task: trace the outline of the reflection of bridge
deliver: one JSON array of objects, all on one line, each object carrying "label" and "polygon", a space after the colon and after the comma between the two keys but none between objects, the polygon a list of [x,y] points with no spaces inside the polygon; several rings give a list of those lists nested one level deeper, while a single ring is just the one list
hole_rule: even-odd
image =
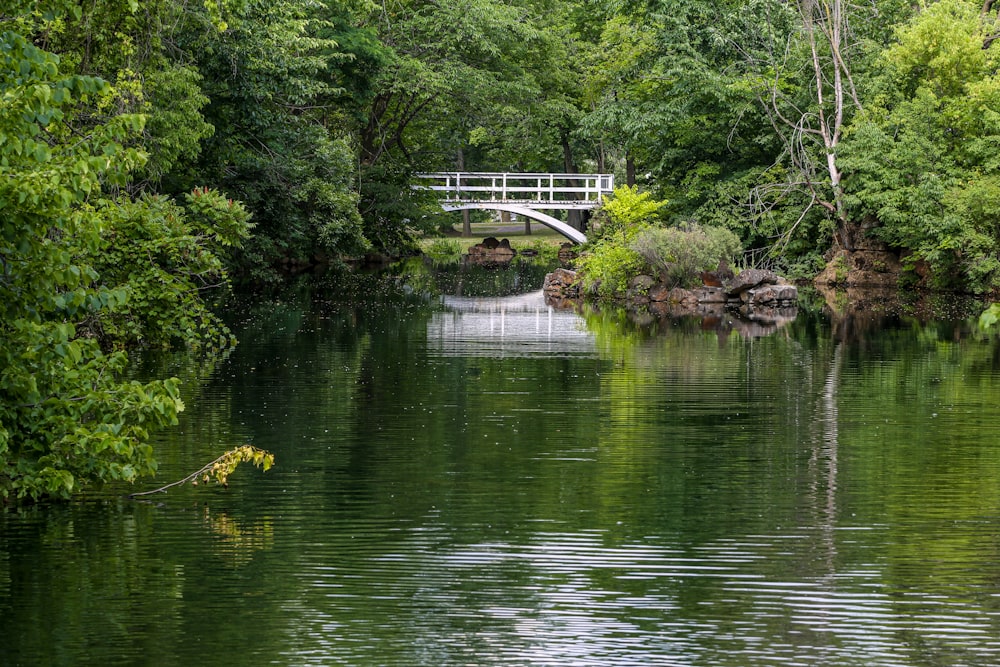
[{"label": "reflection of bridge", "polygon": [[539,355],[550,356],[593,356],[596,352],[594,336],[583,326],[582,318],[574,312],[556,310],[546,304],[541,290],[527,294],[501,298],[475,298],[444,296],[444,304],[449,311],[433,314],[427,328],[428,346],[431,351],[446,356],[518,357]]},{"label": "reflection of bridge", "polygon": [[551,216],[540,211],[545,210],[574,210],[591,209],[601,204],[604,197],[614,190],[614,176],[609,174],[566,174],[461,172],[418,173],[421,184],[417,186],[440,192],[442,207],[447,211],[474,209],[505,211],[533,219],[557,231],[577,243],[585,243],[587,239],[582,232]]}]

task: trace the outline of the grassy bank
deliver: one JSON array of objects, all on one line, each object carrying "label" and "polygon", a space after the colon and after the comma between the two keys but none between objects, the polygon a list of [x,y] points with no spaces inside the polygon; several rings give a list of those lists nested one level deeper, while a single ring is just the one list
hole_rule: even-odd
[{"label": "grassy bank", "polygon": [[461,253],[467,253],[470,247],[482,242],[486,237],[509,240],[512,248],[517,250],[530,249],[541,250],[546,247],[558,248],[569,239],[543,225],[533,223],[530,235],[524,234],[524,223],[472,223],[471,228],[472,234],[469,238],[457,235],[428,236],[420,239],[420,247],[425,252],[434,247],[440,247],[444,244],[457,247]]}]

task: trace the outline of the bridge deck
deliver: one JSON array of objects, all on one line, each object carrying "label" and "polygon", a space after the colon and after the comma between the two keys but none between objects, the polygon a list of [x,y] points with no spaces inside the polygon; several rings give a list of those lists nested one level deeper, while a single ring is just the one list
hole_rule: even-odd
[{"label": "bridge deck", "polygon": [[586,209],[597,207],[614,188],[614,176],[609,174],[506,173],[479,172],[438,172],[417,174],[422,183],[417,186],[441,193],[442,204],[479,204],[486,209],[490,203],[509,203],[518,204],[534,209]]}]

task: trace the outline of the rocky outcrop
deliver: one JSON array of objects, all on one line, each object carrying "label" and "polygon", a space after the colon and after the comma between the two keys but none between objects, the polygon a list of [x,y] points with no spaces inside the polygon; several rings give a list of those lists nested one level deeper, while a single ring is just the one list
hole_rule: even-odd
[{"label": "rocky outcrop", "polygon": [[[797,306],[798,290],[786,280],[769,270],[748,269],[735,276],[725,274],[720,266],[720,271],[710,273],[711,282],[719,281],[722,286],[706,285],[691,290],[673,287],[648,275],[640,275],[633,278],[622,297],[628,304],[636,306],[649,305],[652,310],[658,313],[694,314],[721,313],[727,309],[737,310],[749,316],[758,311],[782,311]],[[565,269],[558,269],[546,276],[543,288],[547,297],[562,299],[578,298],[580,294],[580,277],[576,272]],[[725,276],[725,280],[719,280],[720,275]]]},{"label": "rocky outcrop", "polygon": [[577,299],[580,295],[580,283],[578,274],[574,271],[562,268],[558,268],[546,275],[543,284],[543,291],[547,297],[567,299]]},{"label": "rocky outcrop", "polygon": [[[862,226],[854,225],[847,230],[849,249],[837,243],[827,256],[827,263],[824,269],[813,281],[819,287],[839,286],[844,287],[891,288],[898,287],[904,268],[899,255],[885,243],[867,236]],[[921,267],[916,267],[916,274],[922,279]]]},{"label": "rocky outcrop", "polygon": [[751,307],[781,308],[797,304],[797,288],[792,285],[786,284],[782,285],[763,285],[742,291],[740,297],[742,303]]},{"label": "rocky outcrop", "polygon": [[738,296],[744,292],[753,289],[766,285],[774,285],[778,283],[780,279],[778,275],[769,270],[763,269],[749,269],[743,271],[726,284],[723,285],[729,295]]},{"label": "rocky outcrop", "polygon": [[507,264],[511,262],[518,252],[512,248],[508,239],[499,240],[494,237],[487,237],[483,242],[470,247],[468,253],[468,261],[475,264]]}]

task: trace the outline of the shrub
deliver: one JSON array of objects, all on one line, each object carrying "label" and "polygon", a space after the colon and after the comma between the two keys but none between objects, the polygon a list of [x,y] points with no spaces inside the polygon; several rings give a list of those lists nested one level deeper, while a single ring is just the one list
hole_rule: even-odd
[{"label": "shrub", "polygon": [[533,240],[519,245],[519,251],[529,250],[537,252],[538,260],[551,263],[558,260],[560,246],[556,243],[541,239]]},{"label": "shrub", "polygon": [[643,258],[629,246],[606,243],[602,243],[597,245],[577,260],[577,267],[583,277],[583,287],[588,291],[596,287],[598,295],[606,299],[626,290],[630,279],[642,271],[644,267]]},{"label": "shrub", "polygon": [[454,239],[435,239],[425,248],[425,254],[435,261],[458,261],[463,253],[463,247],[461,243]]},{"label": "shrub", "polygon": [[640,194],[635,186],[631,187],[623,186],[615,189],[613,195],[595,214],[591,223],[592,230],[591,238],[596,241],[607,240],[613,242],[626,243],[633,239],[640,231],[650,226],[656,219],[658,212],[667,202],[652,199],[650,193],[646,192]]},{"label": "shrub", "polygon": [[631,244],[631,249],[661,275],[664,281],[675,286],[690,286],[697,283],[700,272],[717,268],[721,259],[731,263],[741,248],[739,238],[730,230],[719,227],[700,226],[695,223],[679,227],[663,228],[650,228],[639,233]]}]

